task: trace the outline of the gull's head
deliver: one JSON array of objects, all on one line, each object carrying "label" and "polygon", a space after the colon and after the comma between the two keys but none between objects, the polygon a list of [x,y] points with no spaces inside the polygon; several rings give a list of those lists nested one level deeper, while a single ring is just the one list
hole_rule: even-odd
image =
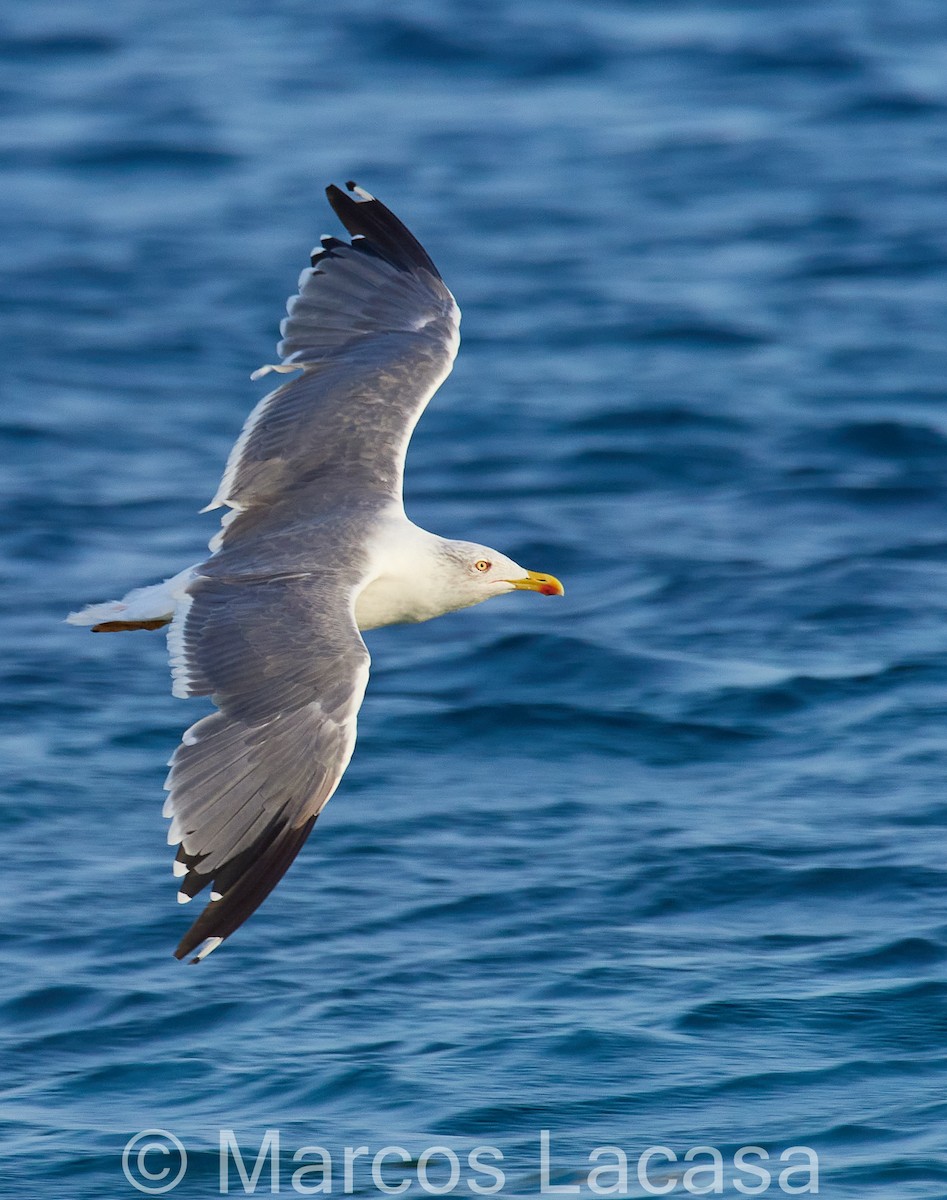
[{"label": "gull's head", "polygon": [[505,593],[520,590],[532,591],[551,596],[563,596],[564,588],[560,581],[552,575],[527,570],[507,556],[486,546],[467,542],[454,541],[443,544],[445,581],[456,600],[456,608],[466,607]]}]

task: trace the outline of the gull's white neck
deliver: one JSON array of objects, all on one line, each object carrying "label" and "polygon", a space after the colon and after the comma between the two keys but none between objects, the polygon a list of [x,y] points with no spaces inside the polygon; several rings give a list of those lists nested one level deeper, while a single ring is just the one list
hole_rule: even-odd
[{"label": "gull's white neck", "polygon": [[371,545],[372,575],[356,599],[355,616],[359,629],[364,630],[390,624],[424,621],[469,604],[468,599],[458,605],[457,599],[443,583],[442,549],[445,540],[420,528],[400,513],[383,520]]}]

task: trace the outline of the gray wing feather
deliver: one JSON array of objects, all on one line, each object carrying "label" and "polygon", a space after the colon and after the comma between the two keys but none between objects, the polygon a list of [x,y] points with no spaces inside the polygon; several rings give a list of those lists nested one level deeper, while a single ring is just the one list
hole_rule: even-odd
[{"label": "gray wing feather", "polygon": [[179,843],[177,858],[186,870],[179,890],[192,898],[211,883],[221,898],[210,903],[179,944],[176,955],[183,958],[208,937],[225,938],[261,903],[289,866],[315,820],[345,771],[354,745],[356,716],[368,677],[368,654],[353,621],[350,587],[331,575],[327,584],[308,575],[289,578],[225,578],[200,575],[189,586],[189,604],[175,618],[169,634],[178,695],[210,695],[220,711],[192,725],[172,758],[165,814],[173,819],[168,840]]},{"label": "gray wing feather", "polygon": [[[252,414],[234,448],[214,502],[242,509],[290,497],[297,512],[323,512],[326,502],[354,496],[373,496],[376,506],[401,496],[404,459],[410,435],[421,411],[449,371],[453,356],[445,348],[442,323],[415,333],[394,332],[368,337],[356,346],[338,350],[326,361],[306,365],[301,374],[266,397]],[[231,539],[226,531],[221,542]]]},{"label": "gray wing feather", "polygon": [[449,372],[458,344],[459,311],[426,252],[391,212],[361,190],[357,201],[330,187],[328,197],[354,240],[324,239],[282,325],[281,355],[302,373],[259,402],[232,451],[214,503],[229,505],[210,558],[196,570],[167,635],[177,696],[210,696],[219,711],[191,726],[171,760],[165,814],[173,819],[168,841],[177,844],[181,894],[190,898],[212,883],[212,899],[174,952],[184,958],[206,939],[225,939],[252,913],[286,872],[344,771],[354,747],[356,716],[368,678],[368,655],[354,622],[354,597],[367,576],[367,539],[381,509],[400,497],[404,457],[412,429],[428,400]]},{"label": "gray wing feather", "polygon": [[302,374],[263,398],[251,414],[229,458],[221,483],[209,509],[225,504],[242,509],[292,494],[297,507],[315,512],[326,489],[344,483],[348,490],[374,494],[378,503],[400,498],[405,450],[418,417],[451,368],[459,342],[459,309],[428,256],[397,218],[375,198],[352,199],[330,187],[329,200],[354,236],[351,243],[328,237],[300,278],[298,295],[289,301],[278,351],[284,361],[279,369],[299,367]]},{"label": "gray wing feather", "polygon": [[329,571],[323,578],[310,575],[259,578],[200,575],[188,585],[189,605],[171,635],[174,650],[176,695],[210,695],[218,708],[229,717],[258,724],[311,703],[315,695],[331,713],[342,709],[347,701],[355,671],[368,657],[354,622],[352,595],[355,583]]},{"label": "gray wing feather", "polygon": [[288,301],[286,317],[280,327],[282,338],[277,350],[284,362],[314,362],[338,349],[379,331],[415,332],[422,325],[439,318],[450,318],[453,306],[452,297],[443,282],[426,273],[410,274],[375,256],[343,243],[337,243],[332,247],[314,255],[315,265],[303,271],[299,279],[299,294]]}]

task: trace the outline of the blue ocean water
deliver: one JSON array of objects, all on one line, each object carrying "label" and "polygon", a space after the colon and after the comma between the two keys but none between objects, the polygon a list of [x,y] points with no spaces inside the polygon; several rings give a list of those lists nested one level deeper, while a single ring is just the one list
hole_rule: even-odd
[{"label": "blue ocean water", "polygon": [[[122,1171],[122,1148],[142,1129],[173,1132],[189,1155],[175,1198],[218,1195],[222,1128],[253,1164],[267,1130],[280,1130],[282,1192],[293,1194],[294,1152],[317,1143],[333,1157],[332,1195],[345,1194],[344,1148],[405,1146],[411,1161],[383,1178],[424,1195],[417,1158],[431,1146],[451,1147],[464,1169],[454,1194],[471,1195],[467,1151],[489,1145],[503,1153],[504,1196],[589,1184],[590,1152],[613,1144],[629,1157],[628,1195],[651,1195],[634,1170],[646,1147],[720,1149],[727,1197],[760,1180],[731,1165],[741,1146],[767,1150],[775,1196],[780,1153],[804,1145],[818,1155],[820,1195],[835,1198],[947,1197],[947,875],[944,864],[947,762],[947,9],[940,1],[482,0],[161,3],[34,0],[0,24],[3,620],[0,624],[6,844],[0,929],[4,1195],[85,1200],[141,1195]],[[431,623],[369,634],[374,668],[353,765],[296,865],[257,916],[200,968],[170,958],[190,914],[176,905],[161,810],[164,764],[196,706],[171,699],[162,635],[97,638],[60,624],[67,610],[163,577],[200,558],[217,520],[195,513],[211,496],[231,442],[264,387],[247,376],[272,355],[281,308],[319,233],[337,231],[321,189],[353,177],[383,198],[423,240],[465,311],[461,358],[417,431],[409,456],[408,513],[440,534],[480,539],[566,582],[563,602],[519,595]],[[657,1155],[645,1181],[687,1196],[681,1165]],[[361,1158],[350,1191],[382,1195]],[[173,1156],[145,1155],[155,1190]],[[540,1130],[549,1130],[552,1168],[543,1181]],[[427,1181],[443,1185],[451,1161],[442,1152]],[[268,1162],[256,1194],[273,1190]]]}]

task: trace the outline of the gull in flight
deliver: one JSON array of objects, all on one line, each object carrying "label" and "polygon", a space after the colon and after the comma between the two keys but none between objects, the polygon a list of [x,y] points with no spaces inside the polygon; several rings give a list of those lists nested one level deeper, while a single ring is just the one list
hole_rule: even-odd
[{"label": "gull in flight", "polygon": [[257,403],[232,450],[210,509],[226,508],[208,558],[160,584],[134,590],[121,600],[89,606],[66,619],[99,633],[167,627],[174,696],[209,696],[217,710],[190,726],[171,760],[165,807],[181,904],[210,887],[209,902],[182,938],[174,955],[197,962],[213,951],[255,911],[289,868],[348,765],[356,739],[356,718],[368,680],[369,656],[359,631],[401,622],[421,622],[518,589],[562,596],[562,584],[553,576],[526,570],[504,554],[479,544],[442,538],[411,523],[403,508],[402,479],[408,441],[422,411],[450,371],[459,343],[459,309],[428,254],[399,220],[368,192],[349,182],[350,195],[331,185],[326,196],[351,238],[322,237],[281,325],[280,363],[260,369],[254,378],[275,370],[293,377]]}]

